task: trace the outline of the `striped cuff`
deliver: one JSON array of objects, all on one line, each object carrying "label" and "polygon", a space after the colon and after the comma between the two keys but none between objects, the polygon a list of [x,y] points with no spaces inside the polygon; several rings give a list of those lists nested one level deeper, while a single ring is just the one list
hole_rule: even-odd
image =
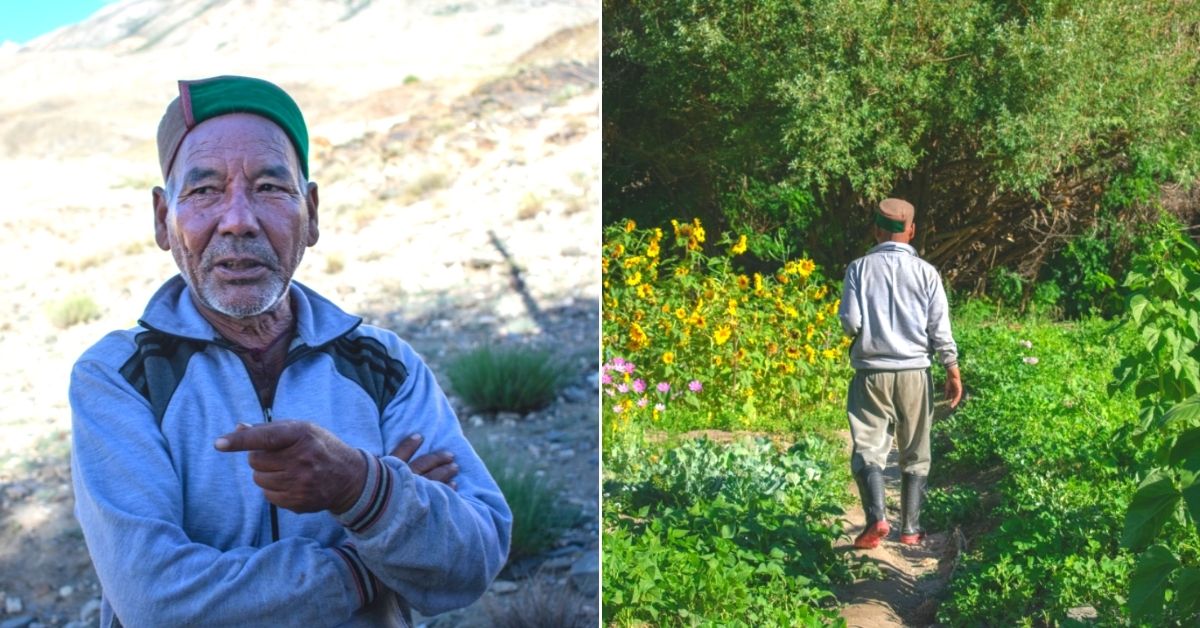
[{"label": "striped cuff", "polygon": [[362,494],[352,507],[336,517],[337,521],[354,534],[364,534],[381,518],[390,500],[393,484],[393,474],[388,470],[380,459],[360,450],[367,463],[367,475]]},{"label": "striped cuff", "polygon": [[336,553],[345,561],[354,581],[360,601],[360,608],[368,606],[375,598],[380,588],[379,582],[374,575],[364,564],[361,560],[352,544],[347,544],[340,547],[333,548]]}]

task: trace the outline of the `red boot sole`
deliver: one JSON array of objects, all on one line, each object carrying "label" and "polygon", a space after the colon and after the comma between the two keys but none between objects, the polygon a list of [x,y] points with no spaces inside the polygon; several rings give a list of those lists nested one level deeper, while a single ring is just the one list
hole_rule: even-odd
[{"label": "red boot sole", "polygon": [[890,525],[885,521],[880,521],[865,530],[854,540],[853,546],[858,549],[873,549],[877,547],[880,541],[888,535],[890,531]]},{"label": "red boot sole", "polygon": [[902,534],[900,537],[900,543],[907,545],[919,545],[925,538],[926,534],[923,532],[914,535]]}]

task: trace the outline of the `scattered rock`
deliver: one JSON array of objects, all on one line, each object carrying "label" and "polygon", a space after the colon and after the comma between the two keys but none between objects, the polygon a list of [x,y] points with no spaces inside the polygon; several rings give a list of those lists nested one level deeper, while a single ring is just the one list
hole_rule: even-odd
[{"label": "scattered rock", "polygon": [[75,588],[70,585],[65,585],[58,590],[59,597],[64,598],[68,597],[73,594]]},{"label": "scattered rock", "polygon": [[481,427],[485,424],[483,417],[476,414],[477,415],[472,415],[467,419],[467,423],[472,427]]},{"label": "scattered rock", "polygon": [[503,580],[496,580],[491,587],[492,592],[502,595],[514,592],[518,589],[518,585],[514,582]]},{"label": "scattered rock", "polygon": [[93,617],[97,616],[101,608],[101,601],[97,598],[93,598],[82,606],[80,612],[80,618],[83,623],[90,623]]},{"label": "scattered rock", "polygon": [[567,401],[576,402],[595,397],[595,389],[589,390],[575,386],[570,386],[562,390],[562,395]]},{"label": "scattered rock", "polygon": [[11,618],[6,620],[0,624],[0,628],[26,628],[32,625],[35,619],[33,615],[22,615],[20,616]]},{"label": "scattered rock", "polygon": [[18,597],[5,597],[5,610],[6,614],[14,615],[22,612],[23,608],[22,600]]},{"label": "scattered rock", "polygon": [[588,598],[593,598],[598,595],[599,587],[599,578],[600,564],[598,552],[593,550],[586,553],[573,563],[569,573],[569,580],[575,589]]},{"label": "scattered rock", "polygon": [[1082,606],[1069,609],[1067,612],[1067,619],[1077,621],[1085,621],[1098,619],[1098,612],[1094,607],[1088,606]]},{"label": "scattered rock", "polygon": [[6,497],[11,500],[16,501],[28,496],[32,492],[31,488],[23,484],[13,484],[6,487],[4,492]]},{"label": "scattered rock", "polygon": [[544,570],[561,570],[570,568],[574,564],[576,557],[572,555],[565,555],[552,558],[543,562],[540,567]]}]

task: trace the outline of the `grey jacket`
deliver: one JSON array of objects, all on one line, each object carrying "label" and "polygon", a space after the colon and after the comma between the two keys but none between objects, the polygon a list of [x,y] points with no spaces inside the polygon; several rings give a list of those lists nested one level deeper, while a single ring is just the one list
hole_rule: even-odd
[{"label": "grey jacket", "polygon": [[911,245],[895,242],[885,242],[874,247],[864,256],[853,261],[846,270],[839,315],[844,331],[855,338],[851,351],[851,364],[855,369],[896,370],[924,369],[931,365],[930,355],[936,354],[940,363],[947,367],[957,365],[957,347],[952,336],[947,300],[939,273],[932,265],[920,259]]},{"label": "grey jacket", "polygon": [[[69,394],[73,417],[72,461],[76,511],[103,590],[102,625],[151,626],[401,626],[410,606],[428,615],[469,604],[485,591],[506,560],[512,516],[499,489],[466,439],[434,376],[412,348],[389,331],[368,326],[296,282],[291,289],[297,328],[271,407],[263,407],[244,365],[195,308],[186,284],[176,275],[153,296],[137,328],[110,333],[82,355],[73,369]],[[360,501],[339,517],[327,512],[299,514],[270,505],[253,480],[246,453],[221,453],[212,442],[240,422],[257,423],[272,418],[313,420],[365,454],[370,472]],[[414,474],[403,461],[388,455],[402,439],[419,431],[425,438],[418,455],[441,449],[452,451],[460,468],[457,491]]]}]

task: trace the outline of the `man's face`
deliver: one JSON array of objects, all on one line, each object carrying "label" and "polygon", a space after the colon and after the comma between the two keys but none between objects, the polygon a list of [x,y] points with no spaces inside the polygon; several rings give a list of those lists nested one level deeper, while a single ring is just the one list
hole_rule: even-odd
[{"label": "man's face", "polygon": [[165,192],[159,187],[154,190],[156,241],[163,250],[170,250],[188,285],[203,304],[227,316],[245,318],[273,310],[285,294],[306,247],[317,243],[317,185],[303,182],[296,153],[283,130],[267,119],[250,114],[231,114],[210,119],[196,126],[180,145]]}]

